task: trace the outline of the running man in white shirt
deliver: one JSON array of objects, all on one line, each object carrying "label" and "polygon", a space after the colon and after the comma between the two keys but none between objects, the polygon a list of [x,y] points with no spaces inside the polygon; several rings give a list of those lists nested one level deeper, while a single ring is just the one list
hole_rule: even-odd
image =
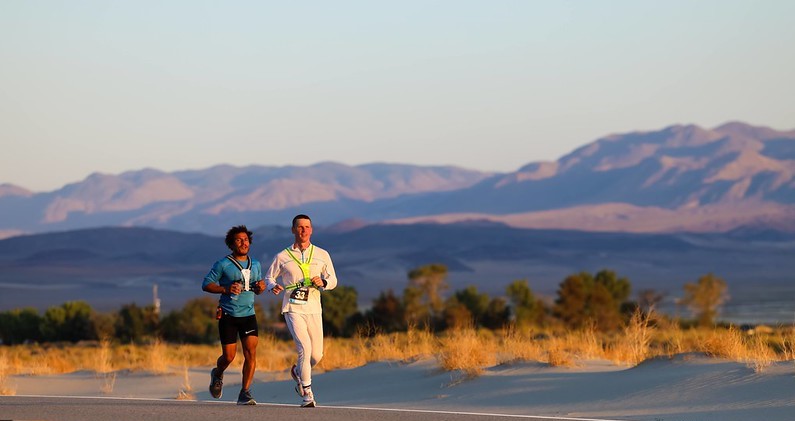
[{"label": "running man in white shirt", "polygon": [[[337,280],[330,256],[326,250],[311,244],[312,226],[311,219],[306,215],[301,214],[294,217],[292,223],[292,230],[295,240],[293,244],[276,255],[264,278],[268,288],[275,296],[285,290],[281,312],[284,316],[295,343],[298,355],[297,364],[291,367],[291,375],[296,382],[296,391],[302,398],[302,407],[315,407],[315,400],[311,385],[311,369],[323,358],[323,331],[322,324],[321,291],[332,290],[337,286]],[[276,282],[280,278],[281,284]]]}]

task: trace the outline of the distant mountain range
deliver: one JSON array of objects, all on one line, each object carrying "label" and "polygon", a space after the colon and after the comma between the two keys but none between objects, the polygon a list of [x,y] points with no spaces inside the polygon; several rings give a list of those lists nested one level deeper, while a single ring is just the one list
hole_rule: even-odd
[{"label": "distant mountain range", "polygon": [[22,188],[7,184],[0,186],[0,207],[4,216],[0,222],[0,230],[7,233],[38,232],[105,226],[130,226],[153,227],[218,234],[233,224],[245,223],[252,225],[289,222],[295,212],[321,204],[338,204],[343,210],[346,203],[367,203],[399,196],[427,192],[440,192],[470,186],[491,174],[451,167],[427,167],[391,164],[369,164],[354,167],[335,163],[321,163],[306,167],[287,166],[281,167],[250,166],[241,168],[225,165],[202,170],[168,173],[152,169],[127,172],[120,175],[92,174],[84,180],[51,192],[34,194]]},{"label": "distant mountain range", "polygon": [[231,225],[243,223],[253,226],[287,223],[295,213],[309,213],[318,224],[344,230],[374,223],[448,223],[466,221],[498,222],[512,227],[635,232],[719,232],[746,226],[795,232],[795,130],[785,132],[734,122],[713,129],[676,125],[658,131],[629,133],[604,137],[584,146],[554,162],[534,162],[506,175],[457,168],[388,164],[351,166],[325,162],[307,167],[219,166],[207,169],[169,173],[148,169],[115,175],[93,174],[84,180],[51,192],[33,193],[16,185],[0,184],[0,236],[104,226],[139,226],[218,235]]},{"label": "distant mountain range", "polygon": [[532,163],[510,174],[491,177],[467,188],[395,201],[389,208],[394,214],[407,214],[419,208],[423,214],[400,222],[451,222],[476,219],[502,222],[515,227],[556,228],[602,231],[666,232],[677,231],[724,231],[743,226],[795,231],[795,131],[781,132],[734,122],[709,130],[693,126],[672,126],[660,131],[608,136],[578,149],[555,162]]}]

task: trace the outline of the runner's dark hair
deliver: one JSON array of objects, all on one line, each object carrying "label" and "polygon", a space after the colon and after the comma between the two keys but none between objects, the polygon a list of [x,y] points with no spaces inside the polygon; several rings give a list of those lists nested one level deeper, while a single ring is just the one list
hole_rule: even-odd
[{"label": "runner's dark hair", "polygon": [[225,240],[226,246],[232,249],[234,245],[234,239],[237,234],[242,233],[246,233],[246,234],[250,243],[253,236],[253,232],[249,231],[245,224],[239,226],[235,226],[229,229],[226,234]]},{"label": "runner's dark hair", "polygon": [[299,214],[295,216],[292,221],[292,228],[295,228],[298,220],[303,219],[309,220],[311,224],[311,218],[308,216],[304,214]]}]

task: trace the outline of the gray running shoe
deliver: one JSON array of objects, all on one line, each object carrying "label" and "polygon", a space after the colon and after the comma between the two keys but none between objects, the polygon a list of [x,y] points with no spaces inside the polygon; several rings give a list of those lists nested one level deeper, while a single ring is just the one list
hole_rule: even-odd
[{"label": "gray running shoe", "polygon": [[237,402],[237,405],[256,405],[256,402],[251,395],[249,390],[245,390],[241,389]]},{"label": "gray running shoe", "polygon": [[209,390],[212,397],[218,399],[222,396],[223,378],[223,374],[216,376],[217,368],[213,368],[211,372],[211,381],[209,386]]}]

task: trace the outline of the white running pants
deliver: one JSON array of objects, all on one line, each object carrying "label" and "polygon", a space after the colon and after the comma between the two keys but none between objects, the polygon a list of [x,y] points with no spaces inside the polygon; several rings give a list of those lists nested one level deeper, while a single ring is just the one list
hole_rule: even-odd
[{"label": "white running pants", "polygon": [[[323,356],[323,337],[322,314],[302,314],[289,312],[284,314],[286,323],[296,345],[298,357],[297,368],[302,385],[306,386],[311,384],[311,368],[320,362]],[[309,358],[307,358],[307,352],[309,352]]]}]

